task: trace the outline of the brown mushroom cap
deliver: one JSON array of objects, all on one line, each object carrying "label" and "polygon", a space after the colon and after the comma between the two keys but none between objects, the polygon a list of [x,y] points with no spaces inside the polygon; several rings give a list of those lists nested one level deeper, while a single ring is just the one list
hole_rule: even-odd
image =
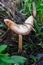
[{"label": "brown mushroom cap", "polygon": [[5,24],[14,32],[20,35],[25,35],[29,34],[32,29],[32,26],[34,22],[33,20],[33,16],[31,16],[27,18],[24,24],[17,24],[14,22],[8,19],[4,19]]}]

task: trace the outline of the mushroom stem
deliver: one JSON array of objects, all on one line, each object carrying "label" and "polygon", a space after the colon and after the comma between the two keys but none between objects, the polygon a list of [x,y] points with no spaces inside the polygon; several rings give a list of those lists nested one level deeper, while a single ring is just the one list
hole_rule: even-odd
[{"label": "mushroom stem", "polygon": [[22,52],[22,35],[19,35],[18,47],[18,51],[19,53]]}]

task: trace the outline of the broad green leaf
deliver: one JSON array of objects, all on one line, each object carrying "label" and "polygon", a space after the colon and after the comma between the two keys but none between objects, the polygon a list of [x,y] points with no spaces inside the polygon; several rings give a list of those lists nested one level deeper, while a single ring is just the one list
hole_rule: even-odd
[{"label": "broad green leaf", "polygon": [[7,63],[0,61],[0,65],[13,65],[8,63]]},{"label": "broad green leaf", "polygon": [[3,55],[8,56],[11,54],[7,53]]},{"label": "broad green leaf", "polygon": [[7,47],[7,45],[4,45],[4,44],[0,46],[0,53],[4,51]]},{"label": "broad green leaf", "polygon": [[7,53],[5,54],[0,53],[0,57],[4,57],[2,56],[8,57],[10,54]]},{"label": "broad green leaf", "polygon": [[25,57],[19,56],[12,56],[11,58],[16,61],[16,62],[21,64],[25,62],[26,62],[27,59]]},{"label": "broad green leaf", "polygon": [[22,64],[22,63],[26,62],[26,58],[19,56],[13,56],[11,57],[1,57],[1,59],[3,62],[10,63],[18,64]]}]

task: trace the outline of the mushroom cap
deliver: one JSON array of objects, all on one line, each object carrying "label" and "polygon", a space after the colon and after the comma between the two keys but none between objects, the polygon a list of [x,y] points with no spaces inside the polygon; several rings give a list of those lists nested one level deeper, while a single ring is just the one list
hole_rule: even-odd
[{"label": "mushroom cap", "polygon": [[20,35],[26,35],[30,33],[32,29],[32,27],[34,23],[34,21],[33,16],[29,16],[31,17],[28,17],[24,23],[25,24],[17,24],[14,22],[8,19],[4,19],[5,24],[14,32]]}]

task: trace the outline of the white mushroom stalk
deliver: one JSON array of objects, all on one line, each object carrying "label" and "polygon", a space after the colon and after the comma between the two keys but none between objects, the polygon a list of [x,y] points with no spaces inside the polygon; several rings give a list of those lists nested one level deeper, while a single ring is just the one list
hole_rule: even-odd
[{"label": "white mushroom stalk", "polygon": [[14,32],[20,35],[25,35],[29,34],[32,29],[32,28],[34,21],[33,20],[33,16],[29,16],[31,17],[28,17],[24,23],[25,24],[17,24],[14,22],[8,19],[4,19],[5,24]]}]

